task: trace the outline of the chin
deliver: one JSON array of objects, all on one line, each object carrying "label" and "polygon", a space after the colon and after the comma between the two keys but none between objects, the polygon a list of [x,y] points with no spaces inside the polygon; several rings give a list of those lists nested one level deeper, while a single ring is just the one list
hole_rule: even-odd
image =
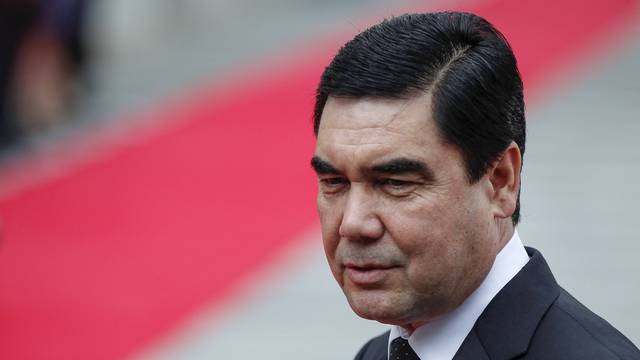
[{"label": "chin", "polygon": [[387,324],[398,325],[404,323],[403,318],[406,313],[401,301],[398,301],[382,291],[356,291],[358,292],[346,294],[350,306],[355,313],[360,317],[365,319],[372,320]]},{"label": "chin", "polygon": [[406,326],[408,324],[425,323],[445,314],[457,307],[445,302],[439,302],[434,300],[426,301],[394,292],[390,292],[379,290],[374,290],[366,291],[360,290],[347,293],[348,302],[352,309],[359,317],[390,325]]}]

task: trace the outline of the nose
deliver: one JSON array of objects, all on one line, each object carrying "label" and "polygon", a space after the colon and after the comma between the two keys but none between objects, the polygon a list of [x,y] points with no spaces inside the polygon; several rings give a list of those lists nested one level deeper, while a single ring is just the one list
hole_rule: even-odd
[{"label": "nose", "polygon": [[343,238],[358,241],[375,240],[381,238],[384,232],[384,225],[376,213],[376,202],[373,194],[369,194],[366,189],[356,186],[352,186],[347,197],[339,230],[339,235]]}]

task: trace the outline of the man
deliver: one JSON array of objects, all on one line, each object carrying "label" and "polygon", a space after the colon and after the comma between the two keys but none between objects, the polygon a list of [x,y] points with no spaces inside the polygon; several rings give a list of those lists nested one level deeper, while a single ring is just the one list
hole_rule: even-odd
[{"label": "man", "polygon": [[410,14],[387,20],[361,33],[343,47],[324,72],[318,88],[314,118],[317,145],[311,163],[319,178],[318,206],[326,255],[332,272],[353,310],[361,317],[392,325],[391,331],[369,341],[355,357],[362,360],[401,359],[640,359],[640,352],[629,340],[558,286],[540,253],[531,248],[525,249],[515,229],[519,219],[520,174],[525,144],[525,126],[522,84],[513,53],[503,36],[485,20],[470,13]]}]

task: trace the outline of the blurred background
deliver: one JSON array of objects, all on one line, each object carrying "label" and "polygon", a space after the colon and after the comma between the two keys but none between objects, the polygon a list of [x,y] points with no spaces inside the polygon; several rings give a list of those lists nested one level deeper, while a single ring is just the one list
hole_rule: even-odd
[{"label": "blurred background", "polygon": [[521,239],[542,251],[561,285],[639,345],[640,262],[636,261],[640,240],[635,224],[640,193],[636,184],[640,173],[640,70],[640,8],[638,0],[560,0],[549,6],[535,0],[401,1],[368,0],[238,0],[0,0],[0,325],[0,358],[5,359],[244,359],[351,358],[367,339],[386,330],[386,326],[357,318],[348,307],[325,262],[315,211],[315,180],[308,163],[314,147],[311,124],[314,91],[321,72],[342,43],[381,19],[406,12],[450,9],[476,12],[495,24],[513,44],[525,84],[529,133],[523,173]]}]

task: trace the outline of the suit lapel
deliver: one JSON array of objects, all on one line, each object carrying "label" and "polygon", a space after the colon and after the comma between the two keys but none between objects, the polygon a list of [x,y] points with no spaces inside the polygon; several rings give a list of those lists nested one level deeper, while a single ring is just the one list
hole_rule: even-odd
[{"label": "suit lapel", "polygon": [[460,347],[453,358],[453,360],[490,360],[476,333],[474,330],[471,330]]},{"label": "suit lapel", "polygon": [[455,360],[478,359],[511,359],[523,354],[527,351],[531,338],[544,314],[559,295],[559,288],[545,260],[537,250],[530,248],[526,248],[531,259],[523,268],[493,299],[481,315],[454,358]]},{"label": "suit lapel", "polygon": [[388,348],[389,330],[383,334],[373,339],[361,350],[361,354],[356,356],[356,360],[360,359],[363,360],[387,360],[388,354]]}]

